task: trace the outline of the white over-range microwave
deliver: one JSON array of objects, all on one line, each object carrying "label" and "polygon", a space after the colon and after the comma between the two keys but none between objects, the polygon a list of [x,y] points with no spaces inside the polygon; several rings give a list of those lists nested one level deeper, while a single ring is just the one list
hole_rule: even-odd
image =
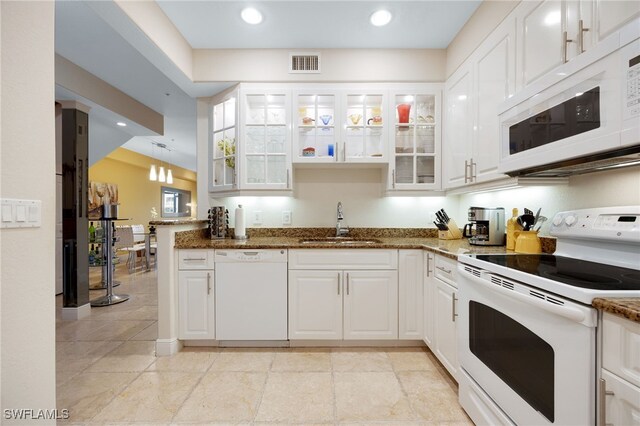
[{"label": "white over-range microwave", "polygon": [[538,176],[542,177],[565,176],[626,164],[640,164],[640,19],[636,19],[632,23],[572,61],[560,67],[552,74],[533,84],[514,97],[504,102],[500,117],[500,171],[511,176]]}]

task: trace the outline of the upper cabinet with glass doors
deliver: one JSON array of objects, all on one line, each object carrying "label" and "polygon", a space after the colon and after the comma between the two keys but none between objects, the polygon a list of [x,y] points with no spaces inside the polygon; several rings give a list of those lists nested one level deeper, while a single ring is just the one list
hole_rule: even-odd
[{"label": "upper cabinet with glass doors", "polygon": [[338,95],[333,92],[324,92],[313,89],[309,90],[296,91],[293,96],[294,103],[293,112],[293,119],[294,149],[293,161],[297,163],[319,163],[334,162],[338,160],[336,148],[340,132],[339,125],[339,117],[336,116]]},{"label": "upper cabinet with glass doors", "polygon": [[440,189],[440,157],[441,89],[440,85],[435,84],[421,87],[419,91],[415,89],[391,92],[390,97],[394,118],[392,132],[390,169],[388,186],[388,190],[403,190]]},{"label": "upper cabinet with glass doors", "polygon": [[342,140],[340,144],[339,161],[349,162],[378,163],[388,162],[387,152],[386,115],[387,90],[372,90],[370,91],[354,92],[348,91],[343,94],[341,117],[343,128]]},{"label": "upper cabinet with glass doors", "polygon": [[237,127],[236,122],[237,112],[236,97],[238,92],[230,92],[230,93],[214,101],[211,110],[212,118],[210,122],[212,130],[209,140],[210,146],[210,167],[209,190],[213,192],[222,191],[229,191],[237,189],[237,165],[238,161],[237,144]]},{"label": "upper cabinet with glass doors", "polygon": [[247,189],[258,190],[262,189],[279,190],[287,190],[291,188],[291,159],[290,155],[291,147],[291,116],[290,95],[288,90],[272,90],[246,89],[242,87],[241,91],[242,107],[242,123],[241,132],[242,148],[241,189]]}]

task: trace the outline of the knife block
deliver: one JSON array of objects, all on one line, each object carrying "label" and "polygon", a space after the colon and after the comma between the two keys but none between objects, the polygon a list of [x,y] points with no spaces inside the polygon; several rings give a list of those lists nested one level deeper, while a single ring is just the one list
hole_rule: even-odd
[{"label": "knife block", "polygon": [[446,231],[438,231],[438,238],[442,240],[456,240],[462,238],[462,234],[459,228],[454,220],[450,219],[447,225],[450,228]]}]

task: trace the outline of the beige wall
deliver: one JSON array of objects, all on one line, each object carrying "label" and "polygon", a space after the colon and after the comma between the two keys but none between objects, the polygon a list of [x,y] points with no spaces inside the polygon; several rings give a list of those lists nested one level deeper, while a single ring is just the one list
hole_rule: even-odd
[{"label": "beige wall", "polygon": [[[89,180],[99,182],[114,183],[118,185],[120,207],[119,216],[130,220],[121,222],[121,224],[142,224],[146,226],[151,219],[150,210],[154,206],[159,215],[161,210],[160,199],[161,186],[166,186],[191,191],[192,203],[197,203],[196,180],[196,174],[192,171],[180,168],[176,166],[171,166],[174,181],[172,185],[150,181],[148,177],[151,158],[123,148],[119,148],[89,168]],[[159,162],[155,159],[155,165],[160,166]],[[196,209],[192,209],[194,217]],[[166,169],[168,163],[164,163]]]},{"label": "beige wall", "polygon": [[[33,199],[42,201],[42,224],[39,228],[19,229],[4,229],[0,231],[0,354],[0,401],[3,425],[14,423],[5,418],[4,409],[56,409],[55,354],[55,300],[53,296],[55,283],[55,154],[54,63],[54,2],[35,2],[1,1],[0,6],[1,131],[0,158],[0,191],[3,198]],[[55,420],[31,420],[19,422],[23,424],[55,424]]]},{"label": "beige wall", "polygon": [[[445,49],[193,49],[193,80],[197,82],[217,81],[222,82],[230,81],[257,82],[338,82],[342,81],[381,82],[391,81],[396,82],[441,82],[445,80],[446,53]],[[288,74],[289,53],[293,51],[321,52],[321,74]]]},{"label": "beige wall", "polygon": [[504,19],[520,2],[519,0],[484,0],[454,39],[449,45],[446,51],[446,70],[445,79],[449,77],[480,44]]}]

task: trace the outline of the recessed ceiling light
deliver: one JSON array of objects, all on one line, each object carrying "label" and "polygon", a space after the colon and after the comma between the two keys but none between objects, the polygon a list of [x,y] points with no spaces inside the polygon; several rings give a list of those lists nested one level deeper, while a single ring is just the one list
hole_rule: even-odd
[{"label": "recessed ceiling light", "polygon": [[118,122],[116,123],[118,126],[125,127],[128,125],[124,122]]},{"label": "recessed ceiling light", "polygon": [[375,26],[382,26],[386,25],[391,21],[392,15],[389,11],[385,10],[378,10],[371,15],[370,20],[371,24]]},{"label": "recessed ceiling light", "polygon": [[249,7],[251,8],[246,8],[242,10],[241,15],[242,19],[247,23],[254,25],[261,23],[263,19],[262,13],[256,9]]}]

